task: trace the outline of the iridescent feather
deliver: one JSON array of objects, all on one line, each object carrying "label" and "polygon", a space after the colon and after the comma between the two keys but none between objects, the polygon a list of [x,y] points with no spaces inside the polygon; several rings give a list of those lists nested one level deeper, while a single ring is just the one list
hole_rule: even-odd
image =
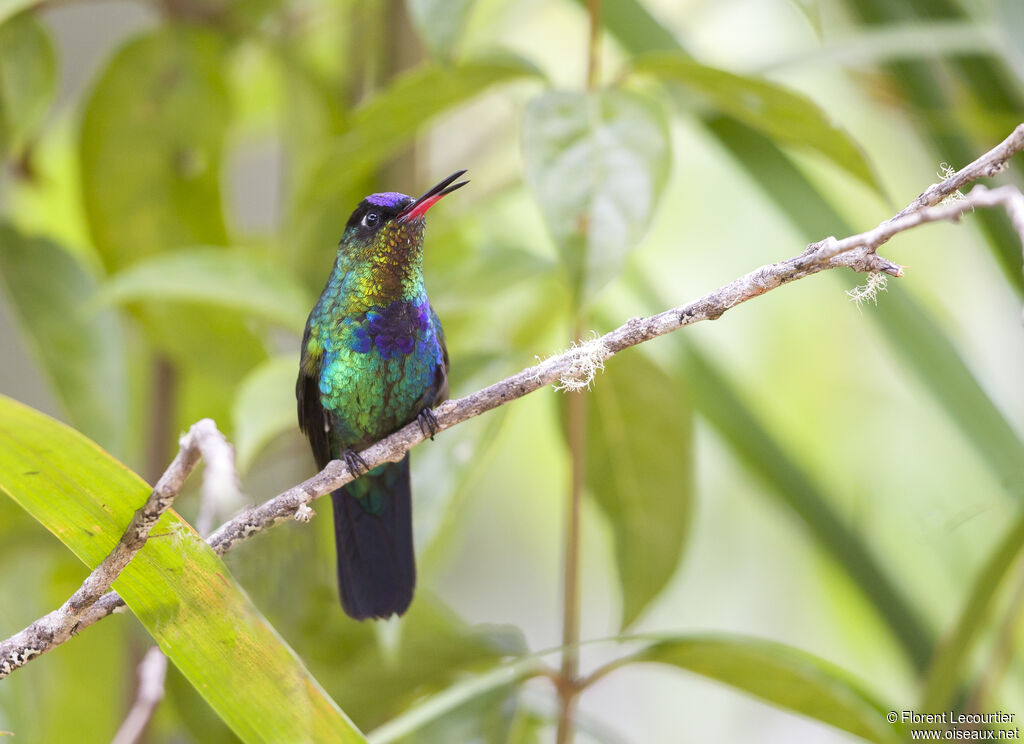
[{"label": "iridescent feather", "polygon": [[[394,192],[374,194],[361,201],[346,225],[331,275],[307,322],[296,389],[299,421],[311,444],[319,468],[336,459],[361,450],[412,421],[448,396],[448,359],[442,327],[427,298],[422,273],[424,214],[433,203],[465,183],[452,184],[462,171],[440,183],[417,200]],[[406,611],[415,587],[408,456],[399,463],[382,465],[333,494],[341,601],[346,612],[355,618],[386,617]]]}]

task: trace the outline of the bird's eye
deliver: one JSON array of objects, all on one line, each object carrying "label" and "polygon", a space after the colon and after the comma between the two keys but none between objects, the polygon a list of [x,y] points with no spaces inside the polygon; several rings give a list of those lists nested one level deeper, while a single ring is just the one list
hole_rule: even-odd
[{"label": "bird's eye", "polygon": [[378,223],[380,218],[378,213],[374,211],[370,211],[363,217],[362,224],[367,227],[375,227]]}]

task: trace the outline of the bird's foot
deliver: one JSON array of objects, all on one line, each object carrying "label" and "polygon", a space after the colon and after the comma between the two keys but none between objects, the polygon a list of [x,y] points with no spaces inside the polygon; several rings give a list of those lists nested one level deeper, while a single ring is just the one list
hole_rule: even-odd
[{"label": "bird's foot", "polygon": [[428,437],[432,441],[439,428],[437,420],[431,408],[426,406],[418,415],[417,418],[421,432],[424,437]]},{"label": "bird's foot", "polygon": [[342,452],[342,457],[349,471],[357,478],[360,474],[360,467],[364,473],[368,473],[370,469],[368,465],[362,457],[358,453],[351,449],[347,449]]}]

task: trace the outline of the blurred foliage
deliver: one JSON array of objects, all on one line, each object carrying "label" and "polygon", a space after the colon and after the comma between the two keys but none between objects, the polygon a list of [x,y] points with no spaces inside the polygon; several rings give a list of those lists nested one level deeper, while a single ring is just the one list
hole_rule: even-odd
[{"label": "blurred foliage", "polygon": [[55,92],[56,80],[56,64],[55,53],[47,32],[32,15],[21,15],[0,26],[0,153],[21,153],[42,123]]},{"label": "blurred foliage", "polygon": [[[198,418],[212,416],[235,444],[248,495],[260,501],[312,474],[313,464],[295,428],[293,387],[299,337],[351,207],[371,190],[415,191],[457,168],[468,167],[474,184],[430,213],[426,281],[448,334],[454,396],[470,392],[570,343],[578,325],[601,329],[694,297],[757,265],[800,252],[801,243],[869,228],[928,185],[942,162],[958,168],[991,147],[1024,118],[1020,4],[919,0],[731,0],[722,4],[621,0],[602,2],[603,75],[585,91],[587,2],[516,0],[163,0],[139,5],[135,24],[97,10],[97,29],[78,27],[83,10],[25,0],[0,0],[0,342],[0,390],[57,416],[106,449],[5,397],[0,408],[0,637],[60,604],[112,544],[147,489],[132,470],[152,479],[173,454],[176,434]],[[917,245],[908,274],[860,315],[832,302],[861,278],[847,274],[800,283],[714,323],[615,357],[587,394],[584,637],[607,634],[592,658],[601,682],[581,696],[580,740],[661,740],[682,719],[695,740],[737,741],[779,719],[784,740],[853,736],[886,743],[903,735],[883,718],[888,709],[1018,708],[1024,681],[1020,637],[1006,636],[1021,610],[1007,588],[1019,580],[1024,476],[1019,305],[1024,289],[1021,245],[1002,212],[972,213],[968,228],[899,239],[892,256]],[[329,519],[274,529],[219,561],[173,513],[117,584],[137,619],[110,619],[0,684],[0,729],[32,742],[109,741],[134,691],[134,665],[152,636],[175,662],[146,741],[362,740],[350,720],[377,742],[541,742],[551,737],[550,647],[554,634],[555,532],[568,470],[561,400],[551,391],[459,426],[413,454],[421,586],[406,618],[377,626],[349,621],[337,606]],[[665,670],[683,670],[799,715],[779,717],[736,696],[717,708],[681,700]],[[621,677],[669,722],[662,724],[604,692]],[[1022,184],[1020,157],[1000,179]]]},{"label": "blurred foliage", "polygon": [[743,638],[708,637],[704,638],[682,638],[658,641],[627,660],[647,661],[673,665],[731,685],[786,708],[818,719],[870,741],[884,742],[899,741],[898,731],[883,720],[888,709],[863,691],[857,683],[846,680],[841,670],[832,668],[818,659],[781,645]]},{"label": "blurred foliage", "polygon": [[[226,577],[227,571],[213,550],[172,511],[166,512],[153,528],[153,533],[170,539],[150,539],[113,583],[114,588],[176,666],[239,737],[247,741],[365,741],[246,597],[240,587]],[[51,531],[92,569],[113,550],[137,507],[147,500],[150,489],[144,481],[78,433],[9,398],[0,398],[0,419],[5,440],[0,465],[3,492]]]},{"label": "blurred foliage", "polygon": [[[679,389],[671,378],[641,354],[631,354],[607,362],[608,379],[593,391],[586,440],[586,484],[611,527],[622,596],[622,629],[631,625],[668,584],[682,556],[691,521],[693,506],[692,410],[686,389]],[[638,429],[630,425],[632,411],[645,411],[646,425]],[[675,436],[668,442],[660,432],[675,430]],[[650,385],[634,385],[631,380],[648,380]]]},{"label": "blurred foliage", "polygon": [[[120,318],[111,311],[93,312],[86,306],[96,296],[98,283],[90,270],[49,240],[25,237],[9,225],[0,225],[0,273],[10,301],[26,324],[29,336],[36,346],[41,365],[66,406],[70,420],[82,428],[89,428],[95,440],[111,451],[122,451],[125,445],[128,402],[125,395],[127,380],[125,343]],[[58,294],[49,291],[54,285],[62,288]]]},{"label": "blurred foliage", "polygon": [[610,91],[598,93],[552,92],[532,99],[526,111],[523,127],[526,174],[566,268],[570,288],[576,305],[588,304],[594,294],[618,274],[627,253],[645,233],[667,176],[670,153],[668,127],[656,104],[628,91]]}]

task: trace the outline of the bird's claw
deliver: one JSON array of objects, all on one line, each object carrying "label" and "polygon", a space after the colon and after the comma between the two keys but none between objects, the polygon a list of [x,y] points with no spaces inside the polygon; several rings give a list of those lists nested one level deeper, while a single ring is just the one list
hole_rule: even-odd
[{"label": "bird's claw", "polygon": [[420,429],[424,437],[428,437],[432,441],[439,428],[437,420],[431,408],[427,407],[420,411],[417,418]]},{"label": "bird's claw", "polygon": [[362,457],[352,449],[346,449],[343,453],[343,458],[347,468],[357,478],[360,474],[360,467],[364,473],[368,473],[370,469],[368,465]]}]

